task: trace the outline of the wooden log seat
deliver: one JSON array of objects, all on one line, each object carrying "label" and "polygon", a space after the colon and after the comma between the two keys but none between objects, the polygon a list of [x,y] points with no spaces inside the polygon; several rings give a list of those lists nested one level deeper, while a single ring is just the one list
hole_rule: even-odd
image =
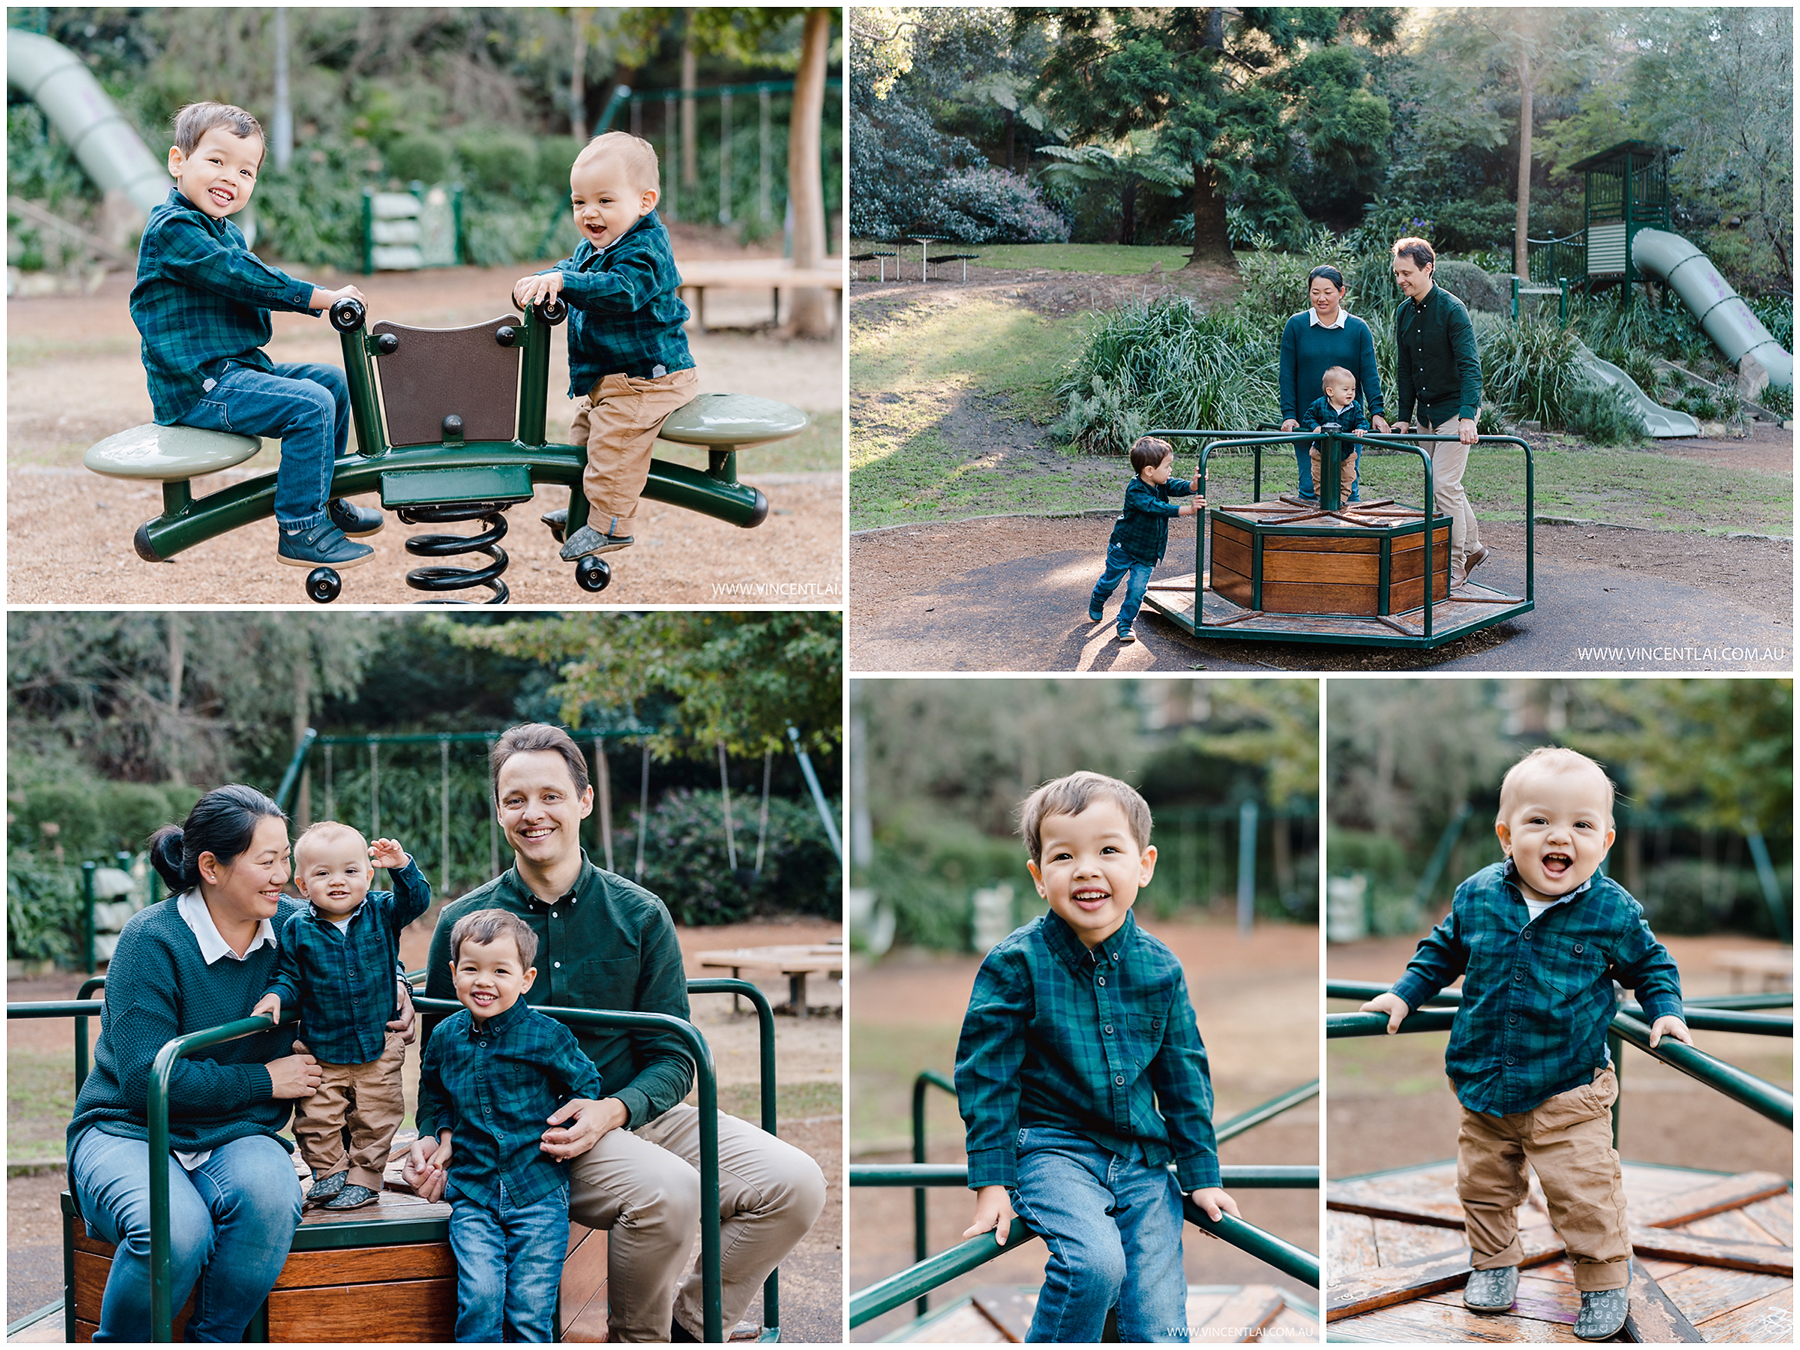
[{"label": "wooden log seat", "polygon": [[[1377,505],[1374,509],[1324,513],[1279,501],[1217,508],[1211,516],[1211,589],[1240,607],[1265,613],[1387,615],[1414,610],[1424,605],[1424,513]],[[1444,600],[1449,594],[1450,528],[1448,517],[1438,517],[1432,537],[1433,600]]]},{"label": "wooden log seat", "polygon": [[257,455],[263,443],[259,437],[206,430],[192,427],[145,424],[119,432],[93,445],[84,453],[84,464],[89,470],[111,477],[176,483],[232,467]]}]

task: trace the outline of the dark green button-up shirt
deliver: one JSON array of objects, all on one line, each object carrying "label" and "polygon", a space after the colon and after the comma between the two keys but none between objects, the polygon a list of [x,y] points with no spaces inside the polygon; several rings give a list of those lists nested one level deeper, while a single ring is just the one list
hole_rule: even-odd
[{"label": "dark green button-up shirt", "polygon": [[[673,922],[661,899],[626,879],[595,867],[583,856],[583,868],[572,890],[550,905],[536,898],[514,868],[444,908],[433,933],[426,996],[454,1000],[449,934],[460,916],[494,907],[521,915],[538,936],[537,978],[525,997],[530,1004],[601,1010],[656,1012],[689,1019],[686,978]],[[630,1112],[626,1127],[635,1129],[684,1099],[693,1084],[693,1068],[681,1039],[666,1032],[580,1027],[575,1036],[601,1076],[595,1099],[617,1098]],[[432,1034],[434,1019],[427,1019],[426,1036]]]},{"label": "dark green button-up shirt", "polygon": [[1607,1063],[1606,1033],[1615,1009],[1613,980],[1635,991],[1650,1018],[1682,1014],[1679,973],[1669,954],[1649,929],[1640,906],[1621,885],[1597,874],[1580,891],[1532,918],[1518,887],[1513,863],[1509,859],[1483,869],[1457,888],[1450,914],[1426,937],[1392,991],[1415,1010],[1461,974],[1463,988],[1446,1055],[1446,1068],[1462,1104],[1473,1111],[1499,1116],[1530,1110],[1552,1097],[1586,1083]]},{"label": "dark green button-up shirt", "polygon": [[[1462,301],[1435,284],[1422,304],[1403,297],[1396,309],[1397,364],[1395,420],[1420,421],[1436,426],[1451,416],[1473,419],[1478,415],[1481,397],[1481,370],[1472,322]],[[1415,402],[1420,416],[1414,419]]]},{"label": "dark green button-up shirt", "polygon": [[1048,1125],[1072,1131],[1123,1157],[1141,1150],[1146,1164],[1159,1167],[1174,1159],[1183,1192],[1220,1184],[1208,1064],[1179,961],[1165,944],[1139,929],[1129,914],[1120,930],[1094,950],[1086,947],[1063,919],[1051,912],[1018,929],[990,951],[978,973],[959,1039],[954,1081],[967,1130],[968,1186],[1017,1185],[1017,1142],[1020,1129]]}]

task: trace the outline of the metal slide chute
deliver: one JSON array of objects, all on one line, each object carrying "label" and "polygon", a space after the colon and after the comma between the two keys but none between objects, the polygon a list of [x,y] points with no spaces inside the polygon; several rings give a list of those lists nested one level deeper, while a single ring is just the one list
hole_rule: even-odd
[{"label": "metal slide chute", "polygon": [[1791,389],[1793,382],[1793,357],[1783,348],[1696,245],[1682,237],[1666,231],[1645,228],[1637,231],[1632,239],[1632,263],[1642,274],[1661,278],[1698,318],[1705,333],[1734,364],[1746,356],[1752,357],[1769,372],[1771,383]]}]

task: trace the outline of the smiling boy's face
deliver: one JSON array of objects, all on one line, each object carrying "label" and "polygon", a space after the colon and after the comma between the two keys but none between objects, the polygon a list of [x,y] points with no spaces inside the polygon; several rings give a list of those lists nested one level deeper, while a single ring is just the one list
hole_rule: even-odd
[{"label": "smiling boy's face", "polygon": [[258,136],[240,137],[224,126],[215,126],[204,132],[190,154],[184,155],[178,146],[171,147],[167,165],[183,196],[205,215],[220,220],[241,211],[251,200],[264,150],[263,140]]},{"label": "smiling boy's face", "polygon": [[488,944],[466,938],[461,944],[453,969],[453,982],[458,999],[478,1023],[507,1011],[535,981],[536,968],[526,968],[520,957],[517,944],[510,935],[501,935]]},{"label": "smiling boy's face", "polygon": [[571,200],[575,222],[583,237],[598,249],[604,249],[616,242],[655,207],[659,195],[655,187],[643,187],[632,183],[625,157],[617,153],[600,153],[575,164],[571,171]]},{"label": "smiling boy's face", "polygon": [[1103,942],[1121,928],[1140,888],[1152,881],[1156,856],[1154,847],[1138,844],[1124,809],[1109,797],[1092,800],[1078,815],[1054,814],[1045,816],[1039,828],[1041,861],[1027,863],[1040,894],[1089,949]]},{"label": "smiling boy's face", "polygon": [[1551,901],[1572,892],[1592,877],[1607,855],[1614,838],[1607,781],[1602,771],[1591,763],[1539,764],[1519,771],[1507,789],[1496,831],[1504,851],[1512,858],[1525,889],[1535,899]]},{"label": "smiling boy's face", "polygon": [[366,898],[373,876],[368,846],[361,834],[350,828],[316,830],[305,836],[295,855],[295,877],[297,886],[316,910],[330,919],[342,919],[354,914]]}]

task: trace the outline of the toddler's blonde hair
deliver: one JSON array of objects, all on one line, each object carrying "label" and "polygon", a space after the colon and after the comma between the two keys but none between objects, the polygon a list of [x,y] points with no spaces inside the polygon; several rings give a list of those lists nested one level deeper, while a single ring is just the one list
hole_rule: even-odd
[{"label": "toddler's blonde hair", "polygon": [[1540,746],[1527,753],[1510,768],[1503,779],[1497,813],[1497,823],[1505,819],[1518,779],[1526,772],[1538,768],[1560,771],[1586,766],[1597,772],[1606,786],[1606,810],[1608,825],[1612,826],[1616,786],[1603,767],[1591,757],[1569,748],[1556,746]]},{"label": "toddler's blonde hair", "polygon": [[622,158],[630,184],[640,190],[659,190],[659,165],[656,151],[649,141],[626,132],[610,131],[594,136],[578,155],[572,168],[604,155],[617,155]]}]

